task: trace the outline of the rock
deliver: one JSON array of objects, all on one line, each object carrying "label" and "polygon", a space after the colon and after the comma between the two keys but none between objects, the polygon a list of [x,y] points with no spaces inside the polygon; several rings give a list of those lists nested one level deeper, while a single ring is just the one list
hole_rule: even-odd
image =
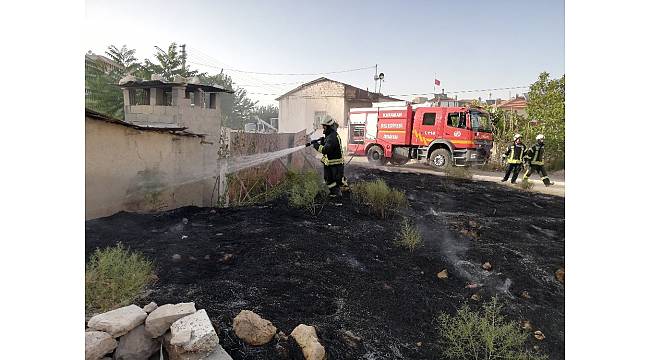
[{"label": "rock", "polygon": [[145,312],[150,313],[157,309],[158,306],[157,305],[155,302],[150,302],[150,303],[144,306],[143,309]]},{"label": "rock", "polygon": [[417,347],[421,347],[422,346],[422,342],[417,342],[416,345]]},{"label": "rock", "polygon": [[170,340],[170,344],[176,346],[184,346],[188,344],[189,344],[191,337],[192,333],[193,332],[189,329],[186,330],[180,331],[173,335]]},{"label": "rock", "polygon": [[182,235],[181,238],[181,240],[187,239],[189,237],[186,235]]},{"label": "rock", "polygon": [[439,279],[444,279],[448,278],[448,273],[447,269],[445,269],[436,274]]},{"label": "rock", "polygon": [[492,269],[492,264],[491,266],[490,262],[485,262],[482,266],[483,269],[487,271],[493,270]]},{"label": "rock", "polygon": [[222,257],[222,261],[224,262],[228,262],[232,259],[234,255],[229,253],[227,254],[226,254]]},{"label": "rock", "polygon": [[564,283],[565,279],[565,271],[563,267],[562,267],[555,272],[555,277],[559,282]]},{"label": "rock", "polygon": [[273,326],[271,322],[262,318],[257,314],[248,310],[243,310],[233,319],[233,328],[237,336],[248,344],[257,346],[265,344],[272,340],[277,330],[275,326]]},{"label": "rock", "polygon": [[109,334],[105,332],[101,331],[86,331],[85,334],[85,360],[94,360],[98,359],[104,355],[114,350],[118,345],[117,341]]},{"label": "rock", "polygon": [[146,331],[144,325],[140,325],[119,339],[119,344],[115,352],[114,360],[132,360],[147,359],[159,349],[161,343],[156,339],[152,339]]},{"label": "rock", "polygon": [[169,357],[164,359],[173,360],[232,360],[232,357],[225,351],[221,345],[217,345],[213,351],[208,353],[204,352],[168,352]]},{"label": "rock", "polygon": [[538,330],[534,332],[534,336],[537,340],[541,340],[540,341],[545,339],[545,337],[543,333],[539,330]]},{"label": "rock", "polygon": [[205,255],[204,259],[206,260],[210,260],[210,255]]},{"label": "rock", "polygon": [[166,304],[159,307],[150,314],[145,321],[145,327],[150,336],[154,338],[163,335],[175,321],[188,315],[196,313],[195,303],[191,302],[190,303]]},{"label": "rock", "polygon": [[478,294],[473,294],[471,297],[471,299],[475,301],[479,301],[480,299],[480,295]]},{"label": "rock", "polygon": [[470,227],[477,228],[479,225],[476,221],[472,220],[468,220],[470,221],[468,223]]},{"label": "rock", "polygon": [[219,342],[219,338],[205,310],[201,309],[193,314],[181,318],[173,323],[170,328],[171,339],[182,337],[184,333],[189,331],[191,335],[189,341],[180,347],[182,352],[201,352],[208,353],[214,351]]},{"label": "rock", "polygon": [[190,255],[189,260],[194,261],[196,260],[196,258],[192,256],[191,257]]},{"label": "rock", "polygon": [[521,325],[523,329],[528,331],[532,331],[533,328],[531,322],[527,320],[523,320],[521,324]]},{"label": "rock", "polygon": [[466,284],[465,288],[474,289],[474,288],[478,288],[479,285],[475,283],[471,283],[467,285]]},{"label": "rock", "polygon": [[186,218],[182,218],[182,222],[185,226],[186,225],[189,223],[189,220]]},{"label": "rock", "polygon": [[94,330],[105,331],[115,338],[122,336],[142,323],[147,317],[147,313],[136,305],[131,305],[120,308],[101,314],[93,316],[88,323],[88,327]]},{"label": "rock", "polygon": [[521,293],[521,297],[525,299],[529,299],[531,298],[528,292],[529,291],[522,291]]},{"label": "rock", "polygon": [[294,338],[302,350],[303,355],[306,360],[321,360],[325,359],[325,350],[319,341],[314,327],[300,324],[291,332],[290,336]]},{"label": "rock", "polygon": [[341,336],[348,347],[353,348],[357,348],[361,342],[361,338],[355,335],[351,332],[351,331],[347,330],[341,332],[342,336]]},{"label": "rock", "polygon": [[175,254],[172,256],[172,260],[175,261],[180,261],[181,259],[181,255],[179,254]]},{"label": "rock", "polygon": [[213,209],[211,210],[210,211],[211,214],[215,214],[216,212],[217,211]]}]

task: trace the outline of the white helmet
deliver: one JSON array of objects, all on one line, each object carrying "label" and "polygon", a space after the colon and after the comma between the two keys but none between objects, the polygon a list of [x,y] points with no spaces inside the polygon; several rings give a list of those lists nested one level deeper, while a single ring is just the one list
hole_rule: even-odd
[{"label": "white helmet", "polygon": [[334,120],[331,116],[327,115],[326,115],[321,118],[320,123],[322,125],[326,125],[330,126],[334,125],[335,121]]},{"label": "white helmet", "polygon": [[523,136],[520,134],[515,134],[513,138],[514,142],[515,141]]},{"label": "white helmet", "polygon": [[543,134],[539,134],[536,136],[536,140],[538,141],[541,140],[545,140],[543,139],[545,138]]}]

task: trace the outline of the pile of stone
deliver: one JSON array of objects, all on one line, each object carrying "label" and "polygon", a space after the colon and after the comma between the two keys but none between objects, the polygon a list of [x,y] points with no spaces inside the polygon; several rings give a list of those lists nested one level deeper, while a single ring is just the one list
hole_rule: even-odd
[{"label": "pile of stone", "polygon": [[[153,302],[141,309],[136,305],[131,305],[94,316],[88,321],[85,338],[85,360],[147,360],[164,346],[168,355],[165,360],[233,360],[219,344],[219,338],[205,310],[197,311],[193,303],[166,304],[159,307]],[[233,320],[233,330],[237,336],[250,346],[261,346],[269,343],[275,338],[285,340],[289,339],[269,321],[248,310],[242,310]],[[326,356],[325,348],[320,344],[315,327],[300,324],[289,334],[300,347],[306,360],[324,360]]]},{"label": "pile of stone", "polygon": [[164,346],[170,360],[233,360],[220,345],[218,336],[205,310],[196,310],[194,303],[167,304],[159,307],[153,302],[143,308],[136,305],[131,305],[93,316],[88,322],[85,337],[85,360],[107,359],[122,360],[147,360]]}]

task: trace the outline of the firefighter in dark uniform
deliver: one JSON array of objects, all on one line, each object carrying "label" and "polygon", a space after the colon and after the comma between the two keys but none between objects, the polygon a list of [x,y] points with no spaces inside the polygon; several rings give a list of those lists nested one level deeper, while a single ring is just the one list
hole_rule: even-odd
[{"label": "firefighter in dark uniform", "polygon": [[514,141],[513,145],[509,146],[505,153],[501,157],[503,159],[507,159],[508,166],[504,177],[501,181],[503,182],[507,181],[512,171],[512,176],[511,183],[515,183],[523,164],[523,158],[526,151],[526,146],[522,143],[520,134],[516,134],[514,137]]},{"label": "firefighter in dark uniform", "polygon": [[526,180],[530,177],[533,171],[537,172],[540,176],[545,186],[549,186],[555,184],[551,182],[544,168],[544,162],[543,158],[544,154],[544,135],[539,133],[536,137],[536,144],[527,150],[524,159],[529,165],[528,169],[524,175],[523,179]]},{"label": "firefighter in dark uniform", "polygon": [[330,197],[341,198],[341,187],[346,185],[344,181],[344,163],[342,145],[341,139],[336,131],[336,127],[334,119],[331,116],[327,115],[321,119],[320,123],[323,127],[324,137],[310,142],[306,146],[313,146],[319,152],[323,154],[321,161],[324,166],[324,179],[330,193]]}]

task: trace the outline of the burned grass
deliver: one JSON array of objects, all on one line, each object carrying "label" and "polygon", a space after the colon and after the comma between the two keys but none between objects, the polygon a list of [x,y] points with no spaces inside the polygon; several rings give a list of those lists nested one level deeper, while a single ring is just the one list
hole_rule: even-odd
[{"label": "burned grass", "polygon": [[[411,217],[422,234],[423,246],[413,253],[397,245],[394,240],[399,234],[402,220],[398,217],[380,220],[359,208],[348,198],[341,207],[325,205],[319,217],[291,208],[284,197],[260,206],[219,209],[190,207],[149,215],[124,213],[86,222],[86,257],[96,249],[114,245],[119,241],[153,260],[159,278],[149,293],[138,300],[141,305],[154,300],[159,304],[193,301],[211,315],[224,347],[234,359],[272,359],[299,358],[300,354],[292,342],[274,340],[263,347],[248,347],[233,334],[232,320],[241,309],[249,309],[272,321],[286,335],[300,323],[315,325],[330,359],[438,359],[442,354],[436,320],[441,313],[454,313],[466,302],[477,309],[494,294],[505,303],[504,314],[511,321],[528,321],[535,331],[542,331],[546,339],[528,341],[527,347],[537,346],[552,359],[564,359],[564,284],[555,279],[555,271],[564,265],[564,199],[481,182],[427,175],[396,173],[350,167],[346,170],[351,181],[383,179],[390,186],[404,192],[410,205]],[[448,269],[448,278],[441,280],[435,275],[443,269]],[[481,267],[488,260],[493,268],[488,272]],[[481,301],[470,301],[470,296],[479,293]],[[473,230],[479,236],[468,236]]]}]

